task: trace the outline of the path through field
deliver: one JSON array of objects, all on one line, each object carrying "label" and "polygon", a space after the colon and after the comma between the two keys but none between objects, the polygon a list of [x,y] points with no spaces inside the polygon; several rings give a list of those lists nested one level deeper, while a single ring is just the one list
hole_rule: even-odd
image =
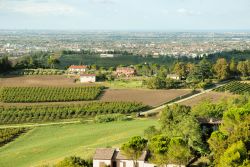
[{"label": "path through field", "polygon": [[165,104],[160,106],[147,111],[141,113],[141,115],[152,114],[158,113],[167,106],[170,106],[174,104],[178,104],[194,98],[210,92],[214,89],[222,86],[226,84],[227,83],[229,82],[227,80],[226,82],[222,82],[218,84],[217,84],[213,87],[209,89],[202,91],[201,92],[190,96],[179,100],[171,103]]}]

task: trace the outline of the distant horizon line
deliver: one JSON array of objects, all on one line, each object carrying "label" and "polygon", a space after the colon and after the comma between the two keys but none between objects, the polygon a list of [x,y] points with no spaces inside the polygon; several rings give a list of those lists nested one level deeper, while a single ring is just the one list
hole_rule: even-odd
[{"label": "distant horizon line", "polygon": [[71,31],[80,32],[250,32],[250,29],[171,29],[167,30],[159,29],[160,30],[154,29],[133,29],[111,29],[30,29],[20,28],[15,29],[9,28],[0,28],[0,31],[58,31],[73,32]]}]

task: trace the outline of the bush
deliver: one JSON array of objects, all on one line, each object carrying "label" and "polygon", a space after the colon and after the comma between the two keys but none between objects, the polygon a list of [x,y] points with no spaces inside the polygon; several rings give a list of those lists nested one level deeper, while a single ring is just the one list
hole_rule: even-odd
[{"label": "bush", "polygon": [[57,164],[56,163],[55,167],[92,167],[93,165],[92,161],[91,159],[87,160],[85,160],[79,157],[71,156],[72,157],[68,157],[61,161]]},{"label": "bush", "polygon": [[95,118],[95,122],[102,123],[108,122],[119,121],[125,121],[129,120],[127,116],[122,114],[108,114],[106,115],[97,115]]}]

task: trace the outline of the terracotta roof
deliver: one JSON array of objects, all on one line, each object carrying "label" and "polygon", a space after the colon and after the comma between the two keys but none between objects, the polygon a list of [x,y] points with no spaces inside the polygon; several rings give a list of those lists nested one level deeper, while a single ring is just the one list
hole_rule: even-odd
[{"label": "terracotta roof", "polygon": [[[116,159],[119,160],[131,160],[131,158],[128,158],[124,155],[123,155],[121,151],[117,151],[117,154]],[[145,161],[147,157],[147,151],[143,151],[143,152],[139,159],[137,160],[144,161]]]},{"label": "terracotta roof", "polygon": [[116,71],[117,70],[121,70],[128,71],[134,71],[136,69],[129,67],[117,67]]},{"label": "terracotta roof", "polygon": [[68,68],[75,69],[86,69],[88,67],[84,65],[72,65]]},{"label": "terracotta roof", "polygon": [[93,159],[100,160],[110,160],[112,159],[115,152],[115,149],[113,148],[98,148],[100,149],[96,149]]},{"label": "terracotta roof", "polygon": [[82,74],[79,76],[96,76],[96,74]]}]

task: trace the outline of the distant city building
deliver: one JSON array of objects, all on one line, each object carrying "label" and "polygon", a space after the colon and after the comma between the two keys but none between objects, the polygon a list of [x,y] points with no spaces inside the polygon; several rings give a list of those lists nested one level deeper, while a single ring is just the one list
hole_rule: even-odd
[{"label": "distant city building", "polygon": [[116,75],[119,76],[127,76],[128,77],[136,75],[135,74],[135,69],[130,67],[117,67],[116,71]]},{"label": "distant city building", "polygon": [[68,69],[69,73],[74,74],[78,74],[83,73],[87,71],[88,67],[84,65],[71,65]]},{"label": "distant city building", "polygon": [[169,74],[168,73],[167,78],[176,80],[180,80],[180,76],[176,74]]},{"label": "distant city building", "polygon": [[114,54],[100,54],[100,57],[103,58],[113,58],[114,56]]},{"label": "distant city building", "polygon": [[80,77],[80,82],[83,83],[91,83],[96,82],[96,75],[94,74],[81,74]]}]

